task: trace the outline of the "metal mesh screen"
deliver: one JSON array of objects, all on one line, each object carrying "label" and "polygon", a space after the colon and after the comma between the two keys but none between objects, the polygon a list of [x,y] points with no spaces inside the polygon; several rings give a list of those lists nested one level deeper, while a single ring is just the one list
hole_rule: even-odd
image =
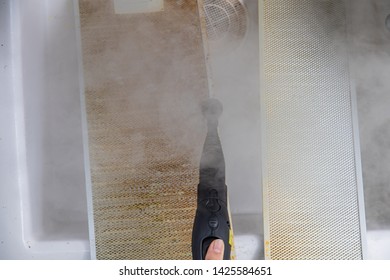
[{"label": "metal mesh screen", "polygon": [[197,1],[189,0],[185,1],[165,0],[163,11],[150,13],[116,14],[112,0],[80,0],[79,4],[85,88],[85,97],[92,185],[93,217],[96,255],[97,259],[191,259],[191,236],[196,204],[196,193],[200,155],[206,131],[199,104],[208,96],[207,77],[198,12]]},{"label": "metal mesh screen", "polygon": [[346,49],[346,28],[345,9],[343,1],[329,0],[265,0],[263,9],[264,69],[265,85],[263,95],[265,123],[264,189],[265,249],[266,258],[276,259],[362,259],[362,249],[358,199],[358,175],[356,169],[350,82]]},{"label": "metal mesh screen", "polygon": [[238,0],[202,0],[208,40],[208,43],[212,49],[216,48],[218,52],[230,50],[238,46],[240,42],[244,37],[247,29],[247,14],[244,5]]}]

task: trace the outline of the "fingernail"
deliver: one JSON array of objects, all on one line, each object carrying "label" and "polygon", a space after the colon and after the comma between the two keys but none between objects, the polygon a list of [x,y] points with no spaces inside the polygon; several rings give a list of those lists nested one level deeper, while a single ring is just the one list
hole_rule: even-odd
[{"label": "fingernail", "polygon": [[222,240],[220,239],[216,239],[218,240],[214,240],[213,244],[213,248],[214,252],[219,254],[220,253],[222,252],[223,246],[224,244]]}]

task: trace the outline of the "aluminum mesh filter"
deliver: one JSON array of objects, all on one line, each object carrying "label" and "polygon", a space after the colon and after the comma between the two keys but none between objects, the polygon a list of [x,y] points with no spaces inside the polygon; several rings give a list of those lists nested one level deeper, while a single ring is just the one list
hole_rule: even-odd
[{"label": "aluminum mesh filter", "polygon": [[362,259],[362,233],[360,219],[363,214],[359,208],[358,183],[360,174],[357,168],[359,157],[355,152],[354,131],[351,93],[346,46],[346,28],[345,9],[343,1],[329,0],[265,0],[263,10],[264,82],[263,105],[265,119],[264,191],[265,247],[266,259]]},{"label": "aluminum mesh filter", "polygon": [[164,11],[151,13],[125,14],[115,14],[112,0],[79,0],[79,6],[85,89],[85,98],[91,180],[92,212],[94,228],[91,239],[98,259],[191,259],[191,237],[196,205],[196,193],[200,155],[206,131],[199,104],[208,96],[207,77],[199,19],[197,2],[192,0],[182,1],[164,0]]}]

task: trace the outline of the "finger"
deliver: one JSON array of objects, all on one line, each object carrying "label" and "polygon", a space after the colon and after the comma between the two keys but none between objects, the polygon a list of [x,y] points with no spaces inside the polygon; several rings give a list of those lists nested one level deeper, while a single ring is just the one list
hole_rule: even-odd
[{"label": "finger", "polygon": [[206,260],[223,260],[224,250],[224,244],[223,240],[219,239],[215,239],[210,245],[206,254],[205,259]]}]

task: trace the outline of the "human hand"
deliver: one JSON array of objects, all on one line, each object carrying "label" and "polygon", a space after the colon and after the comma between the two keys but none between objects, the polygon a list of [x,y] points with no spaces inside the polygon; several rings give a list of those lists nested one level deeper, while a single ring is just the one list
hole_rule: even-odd
[{"label": "human hand", "polygon": [[217,239],[212,241],[207,251],[205,258],[205,260],[223,260],[224,250],[224,244],[223,240],[219,239]]}]

